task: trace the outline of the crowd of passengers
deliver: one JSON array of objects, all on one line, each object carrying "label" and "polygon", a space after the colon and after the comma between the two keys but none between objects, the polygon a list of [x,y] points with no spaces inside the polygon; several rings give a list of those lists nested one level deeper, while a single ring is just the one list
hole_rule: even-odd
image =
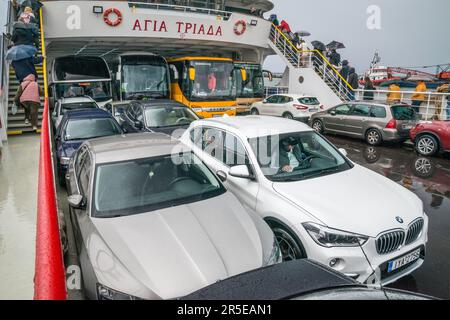
[{"label": "crowd of passengers", "polygon": [[17,113],[19,107],[24,108],[25,114],[25,124],[31,124],[33,130],[38,130],[38,110],[40,106],[40,98],[43,93],[38,84],[38,77],[36,65],[43,62],[44,57],[37,54],[40,43],[39,22],[39,11],[42,6],[41,2],[37,0],[12,0],[12,4],[15,11],[16,20],[13,24],[12,29],[12,34],[6,35],[12,43],[9,47],[6,56],[6,60],[10,62],[15,72],[15,75],[20,84],[14,97],[13,114]]}]

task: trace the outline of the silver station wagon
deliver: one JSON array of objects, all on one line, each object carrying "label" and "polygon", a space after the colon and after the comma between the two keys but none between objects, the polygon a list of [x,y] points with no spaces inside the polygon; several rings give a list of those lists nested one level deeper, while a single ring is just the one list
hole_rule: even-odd
[{"label": "silver station wagon", "polygon": [[383,142],[402,142],[408,139],[410,130],[416,123],[416,114],[413,108],[409,105],[404,104],[390,105],[367,102],[351,102],[338,105],[325,111],[319,112],[311,116],[310,123],[311,127],[317,132],[322,133],[324,132],[349,136],[363,139],[370,145],[379,145]]}]

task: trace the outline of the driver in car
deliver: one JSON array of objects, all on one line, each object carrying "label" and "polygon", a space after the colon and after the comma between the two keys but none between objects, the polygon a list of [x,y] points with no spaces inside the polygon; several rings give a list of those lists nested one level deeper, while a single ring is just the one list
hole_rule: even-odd
[{"label": "driver in car", "polygon": [[280,141],[280,158],[279,160],[281,171],[288,173],[293,172],[295,168],[299,167],[305,158],[306,160],[306,155],[302,152],[299,145],[301,142],[293,137],[289,137]]}]

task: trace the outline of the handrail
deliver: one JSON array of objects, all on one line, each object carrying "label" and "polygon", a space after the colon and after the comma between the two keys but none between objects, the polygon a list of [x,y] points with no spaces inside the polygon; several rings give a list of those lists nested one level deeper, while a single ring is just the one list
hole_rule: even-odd
[{"label": "handrail", "polygon": [[212,15],[221,16],[228,18],[232,15],[232,12],[221,10],[206,8],[192,6],[180,5],[169,4],[155,3],[141,2],[134,0],[136,1],[129,1],[129,6],[135,7],[140,6],[146,7],[153,8],[157,10],[161,10],[161,8],[168,10],[172,10],[181,11],[181,9],[185,12],[199,13],[200,12],[207,12],[208,15]]},{"label": "handrail", "polygon": [[40,13],[41,43],[42,53],[44,57],[43,65],[44,77],[44,87],[45,97],[43,118],[42,122],[39,167],[37,216],[36,229],[35,277],[34,275],[34,300],[65,300],[67,296],[65,281],[65,271],[59,229],[53,169],[51,151],[49,123],[49,105],[47,83],[45,48],[42,7]]},{"label": "handrail", "polygon": [[272,25],[278,33],[282,35],[285,39],[297,53],[304,53],[315,52],[319,54],[319,55],[328,65],[341,79],[351,90],[355,90],[348,82],[347,80],[343,78],[339,71],[335,69],[333,65],[326,59],[320,51],[316,49],[312,50],[299,50],[292,42],[276,25],[272,23]]}]

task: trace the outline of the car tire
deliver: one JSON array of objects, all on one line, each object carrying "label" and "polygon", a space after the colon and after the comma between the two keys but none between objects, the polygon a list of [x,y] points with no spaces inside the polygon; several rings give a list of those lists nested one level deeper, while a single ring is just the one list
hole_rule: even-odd
[{"label": "car tire", "polygon": [[381,144],[382,142],[382,136],[380,132],[376,129],[368,129],[365,136],[366,143],[372,146],[377,146]]},{"label": "car tire", "polygon": [[259,115],[259,111],[255,108],[251,109],[250,113],[252,114],[250,115]]},{"label": "car tire", "polygon": [[294,119],[293,115],[289,112],[285,112],[282,116],[283,118],[292,120]]},{"label": "car tire", "polygon": [[321,120],[317,119],[315,119],[312,123],[312,128],[318,133],[322,134],[324,132],[323,123]]},{"label": "car tire", "polygon": [[295,235],[289,230],[287,228],[275,223],[271,225],[272,230],[276,238],[281,250],[283,261],[288,261],[306,258],[306,254],[304,250],[303,246]]},{"label": "car tire", "polygon": [[421,155],[426,156],[432,156],[436,154],[438,152],[439,148],[439,143],[437,139],[433,136],[428,134],[426,134],[419,136],[415,141],[415,148],[417,152]]}]

